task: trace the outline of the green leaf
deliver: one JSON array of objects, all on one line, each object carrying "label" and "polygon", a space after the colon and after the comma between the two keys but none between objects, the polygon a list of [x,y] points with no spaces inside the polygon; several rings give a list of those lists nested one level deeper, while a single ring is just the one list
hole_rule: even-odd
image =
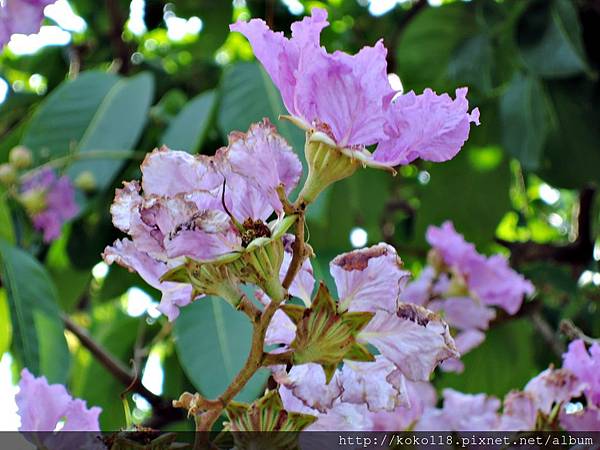
[{"label": "green leaf", "polygon": [[553,112],[553,119],[547,141],[539,174],[545,180],[554,186],[572,189],[582,187],[591,182],[600,182],[600,151],[599,147],[600,137],[600,94],[597,88],[597,83],[593,83],[583,80],[571,80],[548,83],[547,85]]},{"label": "green leaf", "polygon": [[452,58],[448,66],[448,75],[462,84],[476,87],[482,92],[486,92],[492,89],[493,85],[494,61],[494,57],[492,45],[490,37],[485,33],[480,33],[466,39],[461,43],[454,53]]},{"label": "green leaf", "polygon": [[[83,152],[97,150],[121,150],[125,154],[132,153],[145,125],[151,103],[153,99],[154,83],[152,76],[146,72],[128,79],[122,79],[114,85],[101,104],[85,132],[77,148],[77,152]],[[99,191],[109,186],[112,180],[124,163],[124,159],[77,160],[68,170],[69,175],[74,179],[83,171],[91,171],[95,176]]]},{"label": "green leaf", "polygon": [[264,70],[256,63],[238,63],[227,70],[223,76],[221,87],[221,102],[218,117],[218,125],[225,139],[230,131],[246,131],[251,123],[258,122],[266,117],[274,124],[300,157],[304,161],[304,133],[289,122],[277,120],[280,114],[286,114],[280,94]]},{"label": "green leaf", "polygon": [[0,355],[2,355],[6,352],[10,350],[10,346],[12,341],[12,330],[11,319],[8,301],[6,291],[5,289],[0,289]]},{"label": "green leaf", "polygon": [[36,375],[44,375],[52,382],[64,383],[68,372],[70,356],[64,335],[64,328],[57,305],[57,296],[55,288],[44,267],[29,254],[0,238],[0,256],[2,264],[2,280],[8,296],[13,330],[13,341],[18,355],[26,367]]},{"label": "green leaf", "polygon": [[419,93],[426,87],[444,90],[448,88],[447,69],[456,48],[477,30],[477,25],[475,19],[475,10],[463,2],[455,2],[432,8],[426,8],[410,21],[400,36],[397,48],[398,73],[404,85],[405,91],[414,90]]},{"label": "green leaf", "polygon": [[586,71],[588,67],[582,40],[582,32],[577,11],[573,2],[569,0],[541,0],[533,3],[526,13],[522,17],[518,24],[517,39],[522,58],[532,72],[544,77],[553,78],[569,77]]},{"label": "green leaf", "polygon": [[[118,430],[125,426],[125,417],[120,394],[126,387],[120,382],[84,348],[79,348],[75,356],[75,365],[73,373],[77,375],[72,380],[72,394],[88,401],[88,405],[95,405],[101,407],[100,424],[102,430]],[[92,326],[89,332],[93,339],[113,356],[129,367],[138,333],[140,320],[145,319],[133,318],[121,312],[118,306],[114,304],[104,304],[94,310]]]},{"label": "green leaf", "polygon": [[421,206],[417,213],[415,232],[417,241],[423,242],[426,230],[429,225],[438,224],[446,220],[452,220],[457,230],[464,235],[467,240],[480,244],[486,244],[493,240],[498,223],[510,208],[509,190],[511,177],[507,159],[497,147],[482,148],[467,147],[462,150],[456,158],[445,163],[432,165],[427,169],[430,175],[430,182],[422,187]]},{"label": "green leaf", "polygon": [[8,242],[13,243],[15,242],[15,233],[10,209],[7,203],[6,192],[0,190],[0,237]]},{"label": "green leaf", "polygon": [[[149,107],[153,97],[153,78],[145,73],[129,79],[123,79],[111,74],[99,72],[88,72],[71,81],[67,81],[57,88],[37,110],[25,132],[22,143],[32,150],[37,163],[74,153],[96,150],[116,150],[129,154],[137,141],[145,124]],[[89,170],[94,174],[99,190],[109,186],[114,176],[124,163],[124,159],[113,158],[74,162],[67,172],[73,179],[82,171]]]},{"label": "green leaf", "polygon": [[516,74],[500,101],[500,120],[503,145],[508,152],[520,161],[524,168],[534,170],[538,168],[542,157],[544,145],[547,140],[551,116],[547,96],[540,81],[536,77]]},{"label": "green leaf", "polygon": [[217,96],[215,90],[211,90],[201,94],[190,101],[171,122],[162,138],[160,143],[174,149],[183,150],[193,153],[198,152],[201,148],[209,128],[212,124],[213,117],[217,103]]},{"label": "green leaf", "polygon": [[[176,348],[182,366],[187,376],[201,394],[209,398],[216,398],[223,392],[244,364],[250,349],[252,328],[246,316],[235,310],[222,299],[211,297],[204,297],[181,310],[181,314],[174,323],[174,329]],[[263,392],[268,375],[267,370],[260,370],[250,381],[236,398],[240,401],[251,402]]]}]

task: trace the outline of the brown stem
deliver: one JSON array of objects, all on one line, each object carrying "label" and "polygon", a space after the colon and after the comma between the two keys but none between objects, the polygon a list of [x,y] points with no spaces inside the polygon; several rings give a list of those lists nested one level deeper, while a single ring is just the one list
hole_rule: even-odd
[{"label": "brown stem", "polygon": [[251,321],[251,323],[255,324],[259,322],[261,316],[261,312],[248,297],[244,295],[238,304],[237,309],[241,311],[248,316]]},{"label": "brown stem", "polygon": [[[272,318],[287,294],[272,300],[261,315],[259,322],[254,327],[250,352],[246,361],[243,367],[223,393],[215,402],[214,407],[196,416],[196,431],[199,432],[198,439],[206,439],[206,433],[212,429],[214,423],[231,400],[237,395],[250,379],[262,365],[265,335]],[[203,448],[207,443],[202,441],[195,444],[195,448]]]},{"label": "brown stem", "polygon": [[564,318],[560,323],[559,328],[561,332],[568,338],[572,340],[579,339],[583,340],[587,344],[591,345],[598,342],[600,340],[589,337],[570,320]]},{"label": "brown stem", "polygon": [[98,343],[82,328],[76,324],[67,315],[62,315],[62,319],[65,325],[65,328],[75,335],[83,346],[94,356],[99,363],[103,366],[120,382],[131,391],[143,396],[153,407],[157,415],[173,417],[183,418],[181,412],[173,408],[170,401],[149,391],[142,383],[140,378],[132,375],[128,368],[118,359],[113,356],[102,346]]},{"label": "brown stem", "polygon": [[125,24],[125,17],[119,5],[117,0],[106,0],[106,7],[110,23],[110,27],[109,36],[115,55],[119,61],[119,73],[124,74],[128,74],[131,64],[130,60],[132,52],[128,44],[123,40],[122,36]]},{"label": "brown stem", "polygon": [[274,354],[270,353],[265,353],[263,356],[262,363],[261,365],[265,367],[276,365],[287,365],[293,363],[293,352],[285,352],[283,353]]}]

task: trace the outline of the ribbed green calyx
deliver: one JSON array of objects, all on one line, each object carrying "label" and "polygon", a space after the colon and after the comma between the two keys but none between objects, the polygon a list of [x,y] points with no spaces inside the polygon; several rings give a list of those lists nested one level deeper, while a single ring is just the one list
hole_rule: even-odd
[{"label": "ribbed green calyx", "polygon": [[[251,404],[247,404],[233,401],[229,403],[226,409],[230,424],[226,427],[229,431],[252,432],[299,432],[314,422],[317,418],[311,415],[285,411],[280,397],[278,391],[273,390]],[[276,447],[279,448],[288,448],[286,447]]]},{"label": "ribbed green calyx", "polygon": [[339,312],[335,301],[331,296],[325,284],[321,282],[319,289],[312,303],[310,308],[294,305],[285,305],[281,307],[295,324],[297,328],[295,340],[289,345],[293,350],[293,360],[294,364],[316,363],[321,365],[325,371],[327,383],[331,380],[336,368],[343,359],[359,361],[373,361],[374,357],[365,346],[356,341],[357,334],[364,328],[374,315],[370,312]]},{"label": "ribbed green calyx", "polygon": [[239,285],[243,283],[250,283],[260,287],[270,298],[279,301],[286,296],[279,279],[279,272],[284,256],[284,247],[281,237],[296,220],[296,215],[283,218],[274,225],[270,237],[261,237],[253,239],[243,250],[226,254],[209,261],[197,261],[188,257],[184,263],[171,270],[161,277],[161,281],[167,281],[192,284],[193,288],[193,298],[202,294],[220,296],[236,308],[243,294],[239,291]]}]

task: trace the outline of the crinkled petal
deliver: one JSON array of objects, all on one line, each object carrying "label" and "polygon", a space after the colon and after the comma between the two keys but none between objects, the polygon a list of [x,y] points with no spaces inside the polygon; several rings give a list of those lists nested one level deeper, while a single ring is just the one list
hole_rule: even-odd
[{"label": "crinkled petal", "polygon": [[273,376],[276,381],[290,390],[304,405],[322,412],[326,411],[331,408],[335,400],[340,397],[342,390],[339,383],[339,372],[335,373],[332,380],[327,385],[324,370],[319,364],[311,363],[296,365],[287,372],[285,367],[281,366],[277,366],[273,368]]},{"label": "crinkled petal", "polygon": [[528,382],[523,391],[528,392],[534,397],[536,408],[545,414],[549,414],[554,404],[562,403],[567,401],[573,397],[579,396],[583,390],[584,385],[576,376],[576,375],[567,369],[554,369],[550,368],[545,370]]},{"label": "crinkled petal", "polygon": [[429,382],[414,382],[406,380],[406,383],[409,405],[398,407],[392,411],[380,411],[372,415],[373,425],[373,431],[394,431],[410,429],[422,415],[425,409],[434,407],[437,399],[437,395],[434,387]]},{"label": "crinkled petal", "polygon": [[489,322],[495,318],[496,314],[494,309],[481,304],[469,297],[451,297],[441,300],[433,301],[426,306],[435,312],[443,310],[445,321],[452,327],[465,330],[472,329],[477,329],[484,330],[488,328]]},{"label": "crinkled petal", "polygon": [[429,302],[432,295],[433,283],[436,276],[435,269],[430,266],[426,266],[421,272],[418,277],[412,282],[408,283],[400,295],[400,300],[403,302],[416,304],[422,306],[426,306]]},{"label": "crinkled petal", "polygon": [[575,432],[580,431],[596,431],[600,430],[600,409],[592,407],[588,407],[579,412],[569,414],[563,409],[561,410],[559,418],[561,427],[567,431]]},{"label": "crinkled petal", "polygon": [[80,399],[74,399],[69,405],[65,411],[65,423],[61,431],[100,431],[99,420],[99,416],[102,410],[98,407],[87,408],[86,402]]},{"label": "crinkled petal", "polygon": [[429,226],[426,233],[426,240],[442,257],[445,263],[450,266],[457,266],[460,270],[466,264],[473,259],[473,257],[478,256],[474,245],[465,241],[462,235],[456,232],[452,222],[446,221],[439,227]]},{"label": "crinkled petal", "polygon": [[589,403],[600,409],[600,345],[594,343],[587,351],[584,341],[579,339],[571,342],[569,345],[568,350],[563,356],[563,367],[569,370],[576,375],[579,380],[586,385],[585,394]]},{"label": "crinkled petal", "polygon": [[506,431],[525,431],[534,430],[538,412],[534,396],[528,392],[512,391],[505,397],[499,430]]},{"label": "crinkled petal", "polygon": [[[300,178],[302,171],[302,166],[299,159],[287,143],[284,138],[277,134],[275,127],[265,118],[262,122],[252,125],[247,133],[234,132],[230,134],[228,148],[219,152],[219,157],[227,163],[223,169],[225,177],[229,180],[228,172],[231,171],[241,176],[252,184],[252,189],[264,195],[266,201],[277,213],[282,213],[282,205],[276,190],[279,185],[283,185],[287,194],[294,189]],[[230,186],[226,192],[226,197],[234,187]]]},{"label": "crinkled petal", "polygon": [[137,272],[148,284],[162,292],[162,297],[158,310],[167,316],[171,322],[179,315],[179,308],[185,306],[191,302],[192,298],[192,286],[187,284],[168,282],[160,282],[160,277],[169,270],[167,264],[156,260],[146,253],[138,250],[130,240],[120,240],[105,249],[103,255],[105,262],[110,265],[115,262],[131,271]]},{"label": "crinkled petal", "polygon": [[412,91],[395,99],[388,111],[386,126],[387,139],[380,143],[373,155],[374,160],[392,166],[407,164],[418,158],[435,162],[446,161],[453,158],[460,150],[468,138],[471,121],[479,125],[479,112],[477,108],[468,113],[467,88],[456,89],[456,96],[454,100],[447,94],[438,95],[430,89],[426,89],[421,95],[417,95]]},{"label": "crinkled petal", "polygon": [[15,398],[18,409],[18,413],[21,419],[20,431],[54,431],[58,423],[65,415],[67,409],[73,400],[63,385],[55,384],[50,385],[45,377],[34,377],[27,369],[23,369],[21,373],[21,378],[19,385],[20,390],[17,394]]},{"label": "crinkled petal", "polygon": [[390,312],[395,312],[400,294],[407,282],[410,273],[402,269],[403,265],[394,248],[388,244],[382,243],[371,247],[354,251],[337,256],[330,264],[330,271],[336,283],[339,299],[340,297],[339,308],[354,311],[371,311],[384,310]]},{"label": "crinkled petal", "polygon": [[357,54],[353,56],[340,52],[328,55],[323,48],[313,47],[306,48],[301,55],[295,94],[295,102],[297,113],[307,122],[315,125],[333,138],[337,146],[342,148],[357,146],[362,147],[373,144],[385,138],[384,126],[386,118],[386,110],[394,93],[387,78],[386,50],[381,40],[373,47],[365,47]]},{"label": "crinkled petal", "polygon": [[341,401],[358,404],[366,404],[370,411],[392,410],[399,406],[408,404],[408,395],[405,380],[393,363],[379,354],[373,362],[367,362],[345,361],[339,379],[342,389]]},{"label": "crinkled petal", "polygon": [[417,305],[401,303],[396,314],[379,310],[359,335],[359,340],[373,345],[387,358],[394,363],[407,378],[414,381],[427,380],[437,365],[446,359],[459,356],[452,338],[449,333],[447,325],[434,313]]},{"label": "crinkled petal", "polygon": [[[306,258],[297,274],[289,287],[288,292],[293,296],[301,299],[307,307],[310,306],[315,284],[315,280],[312,266],[309,258]],[[280,280],[283,281],[291,263],[293,252],[292,246],[295,239],[293,235],[287,234],[283,236],[284,247],[285,249],[284,257],[280,271]]]},{"label": "crinkled petal", "polygon": [[195,156],[183,151],[171,150],[164,146],[148,154],[141,165],[142,175],[142,187],[145,195],[169,196],[203,190],[211,190],[223,184],[223,178],[215,170],[207,157],[200,155]]},{"label": "crinkled petal", "polygon": [[308,431],[371,431],[373,428],[373,413],[370,412],[365,404],[355,404],[337,401],[333,406],[324,413],[318,415],[318,420],[305,429]]},{"label": "crinkled petal", "polygon": [[467,280],[469,288],[475,293],[484,304],[501,307],[510,314],[515,314],[520,308],[524,297],[530,295],[534,292],[534,288],[532,284],[521,275],[513,270],[509,265],[505,257],[501,255],[494,255],[488,258],[479,261],[473,260],[469,266]]}]

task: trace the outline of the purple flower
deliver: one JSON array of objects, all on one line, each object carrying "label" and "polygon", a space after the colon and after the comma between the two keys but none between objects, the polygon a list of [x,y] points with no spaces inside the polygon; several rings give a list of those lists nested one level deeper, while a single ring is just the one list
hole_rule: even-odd
[{"label": "purple flower", "polygon": [[88,408],[83,400],[72,398],[63,385],[57,384],[49,385],[45,377],[34,377],[27,369],[23,369],[19,384],[20,390],[16,397],[21,423],[20,431],[55,431],[60,422],[64,421],[63,431],[99,431],[99,424],[98,419],[101,409],[97,407]]},{"label": "purple flower", "polygon": [[[335,371],[328,384],[322,366],[312,363],[293,366],[288,372],[284,366],[273,367],[274,377],[281,385],[281,398],[293,405],[287,409],[319,415],[319,419],[310,429],[340,429],[356,425],[354,419],[367,411],[370,415],[360,425],[361,429],[369,430],[371,414],[383,410],[394,411],[402,407],[408,408],[409,398],[406,385],[413,380],[426,380],[438,364],[446,359],[458,356],[447,326],[436,314],[424,308],[399,302],[400,294],[408,276],[394,248],[384,243],[340,255],[330,263],[331,273],[336,283],[339,297],[336,310],[356,312],[365,311],[374,312],[375,316],[357,336],[359,342],[373,345],[380,353],[373,362],[344,361],[343,367]],[[295,324],[284,314],[280,317],[275,317],[268,330],[269,342],[283,345],[276,352],[287,350],[295,335]],[[302,292],[312,292],[310,281],[315,282],[312,278],[305,285]],[[382,423],[388,419],[372,416]]]},{"label": "purple flower", "polygon": [[[194,156],[182,151],[173,151],[164,147],[147,155],[141,167],[142,177],[141,184],[136,181],[125,183],[123,188],[117,191],[111,210],[114,225],[131,237],[106,248],[104,258],[109,264],[116,262],[133,271],[137,271],[145,281],[163,293],[159,310],[173,320],[178,316],[180,307],[184,306],[200,294],[218,295],[232,301],[240,298],[237,278],[221,265],[208,275],[210,286],[192,286],[183,282],[160,281],[166,273],[178,267],[190,258],[201,265],[219,261],[224,263],[240,257],[250,243],[260,238],[270,238],[275,229],[282,221],[283,211],[276,190],[281,183],[288,194],[299,182],[302,166],[297,156],[266,119],[261,123],[252,125],[247,133],[231,133],[228,147],[218,150],[214,157]],[[270,224],[264,223],[275,211],[279,218]]]},{"label": "purple flower", "polygon": [[[256,55],[280,91],[285,105],[295,123],[304,129],[319,133],[318,139],[367,165],[390,168],[399,164],[407,164],[418,157],[433,161],[444,161],[453,157],[461,148],[469,134],[470,122],[478,122],[479,113],[477,109],[469,114],[465,88],[457,90],[455,101],[445,94],[440,96],[429,90],[418,96],[411,92],[402,96],[393,91],[388,80],[386,56],[388,52],[381,40],[372,47],[363,47],[355,56],[339,51],[330,54],[320,44],[320,33],[328,24],[326,10],[313,7],[311,15],[292,25],[292,35],[290,39],[269,29],[263,20],[256,19],[231,25],[231,30],[241,32],[249,40]],[[365,147],[379,144],[373,155]]]},{"label": "purple flower", "polygon": [[386,132],[388,139],[381,142],[373,156],[376,162],[392,166],[408,164],[418,158],[435,162],[442,162],[453,158],[468,139],[471,121],[479,125],[479,109],[475,109],[468,113],[467,88],[456,89],[456,99],[452,100],[448,94],[438,95],[430,89],[426,89],[423,94],[417,95],[412,91],[397,98],[390,109],[390,118],[386,123]]},{"label": "purple flower", "polygon": [[589,404],[599,408],[600,410],[600,345],[596,343],[592,344],[588,352],[582,339],[573,341],[569,345],[568,350],[563,356],[563,367],[573,372],[580,382],[584,383],[585,387],[585,394]]},{"label": "purple flower", "polygon": [[75,200],[75,191],[70,179],[66,176],[58,177],[52,169],[47,168],[37,171],[23,181],[20,190],[20,197],[30,215],[35,228],[43,232],[44,242],[51,242],[59,237],[63,223],[71,219],[77,215],[79,208]]},{"label": "purple flower", "polygon": [[464,394],[451,389],[444,389],[443,393],[444,403],[441,409],[433,408],[426,409],[423,415],[417,424],[414,430],[421,431],[489,431],[497,429],[499,425],[500,419],[498,412],[500,405],[500,401],[494,397],[489,397],[484,394]]},{"label": "purple flower", "polygon": [[44,15],[43,11],[45,7],[55,2],[57,0],[7,0],[0,5],[0,48],[4,46],[9,41],[12,34],[32,34],[39,32]]}]

